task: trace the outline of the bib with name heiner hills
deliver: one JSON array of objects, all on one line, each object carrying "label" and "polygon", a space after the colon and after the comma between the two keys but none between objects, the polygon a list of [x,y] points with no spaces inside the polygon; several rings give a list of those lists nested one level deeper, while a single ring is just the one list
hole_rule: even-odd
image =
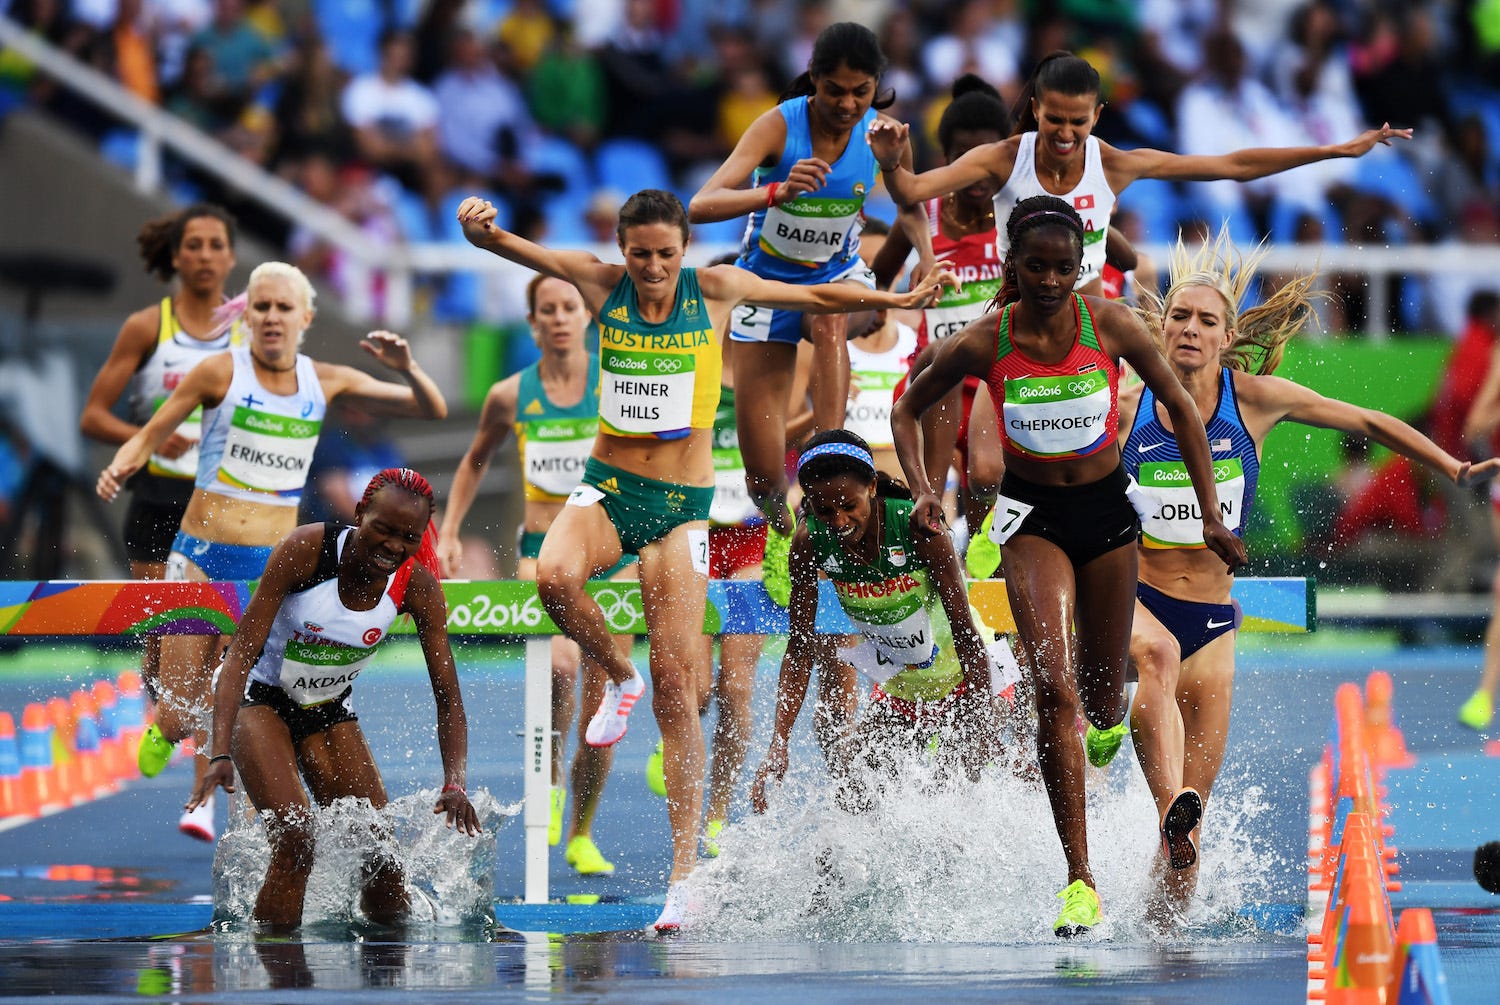
[{"label": "bib with name heiner hills", "polygon": [[[1156,403],[1150,389],[1144,389],[1134,423],[1123,448],[1124,462],[1147,502],[1140,509],[1143,544],[1149,548],[1204,548],[1201,510],[1175,438],[1157,418]],[[1233,532],[1241,536],[1258,481],[1259,461],[1253,439],[1246,429],[1239,411],[1231,370],[1222,368],[1218,404],[1206,428],[1214,467],[1215,487],[1222,522]]]},{"label": "bib with name heiner hills", "polygon": [[640,316],[636,288],[628,276],[623,277],[606,300],[599,319],[601,378],[599,417],[604,431],[616,435],[680,439],[695,429],[711,429],[720,395],[721,347],[710,321],[694,268],[681,268],[672,313],[660,324],[646,323]]},{"label": "bib with name heiner hills", "polygon": [[415,562],[410,559],[388,578],[386,588],[373,610],[353,612],[339,598],[337,574],[338,557],[353,528],[324,524],[324,539],[317,568],[308,582],[286,597],[277,613],[261,653],[251,671],[251,678],[284,691],[296,703],[307,707],[344,696],[385,638],[404,604],[404,596]]},{"label": "bib with name heiner hills", "polygon": [[1114,361],[1100,348],[1090,312],[1082,296],[1073,295],[1079,335],[1067,355],[1057,364],[1042,364],[1030,359],[1010,342],[1010,323],[1015,303],[1005,306],[998,323],[996,358],[987,381],[1000,407],[1001,435],[1005,450],[1042,461],[1055,461],[1088,456],[1114,443],[1118,425],[1118,370]]},{"label": "bib with name heiner hills", "polygon": [[311,358],[299,353],[296,357],[297,391],[291,395],[270,394],[256,379],[248,346],[229,350],[234,366],[230,387],[219,407],[205,410],[197,487],[215,493],[274,505],[295,506],[299,504],[326,410],[326,401]]}]

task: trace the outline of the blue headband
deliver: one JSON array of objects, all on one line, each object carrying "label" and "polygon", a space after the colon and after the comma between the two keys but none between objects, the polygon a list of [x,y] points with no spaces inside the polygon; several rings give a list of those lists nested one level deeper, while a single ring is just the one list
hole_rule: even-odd
[{"label": "blue headband", "polygon": [[874,473],[875,465],[872,453],[852,443],[838,441],[821,443],[801,454],[798,465],[799,477],[809,462],[825,456],[845,456],[861,461]]}]

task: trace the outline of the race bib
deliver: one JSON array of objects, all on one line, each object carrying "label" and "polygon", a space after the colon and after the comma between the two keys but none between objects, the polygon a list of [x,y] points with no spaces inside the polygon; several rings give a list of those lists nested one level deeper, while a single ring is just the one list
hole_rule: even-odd
[{"label": "race bib", "polygon": [[[1142,464],[1137,474],[1139,503],[1135,506],[1141,517],[1143,538],[1147,547],[1164,548],[1200,548],[1204,546],[1202,531],[1203,516],[1185,464],[1179,461]],[[1242,464],[1237,456],[1214,461],[1215,492],[1218,501],[1220,518],[1231,532],[1240,529],[1245,480]]]},{"label": "race bib", "polygon": [[1009,379],[1005,381],[1005,397],[1002,415],[1007,437],[1022,450],[1039,457],[1048,458],[1087,454],[1097,448],[1106,436],[1112,398],[1108,374],[1101,369],[1082,374]]},{"label": "race bib", "polygon": [[779,258],[807,265],[825,264],[844,247],[861,211],[863,200],[854,198],[842,199],[818,198],[804,194],[786,203],[768,208],[761,229],[760,244],[763,249]]},{"label": "race bib", "polygon": [[859,620],[851,615],[850,619],[873,648],[880,659],[892,665],[890,675],[910,667],[925,667],[931,665],[937,652],[931,619],[926,606],[921,606],[898,622],[887,624],[876,624]]},{"label": "race bib", "polygon": [[688,353],[670,355],[607,349],[601,355],[602,392],[600,398],[600,418],[621,433],[648,434],[689,428],[691,420],[696,374],[696,357]]},{"label": "race bib", "polygon": [[874,449],[889,449],[895,445],[890,420],[894,397],[894,388],[904,374],[889,371],[861,370],[855,372],[854,379],[859,391],[846,410],[845,428],[859,435]]},{"label": "race bib", "polygon": [[336,698],[353,683],[373,654],[373,649],[343,646],[317,645],[291,640],[287,644],[280,677],[281,687],[297,705],[307,706],[319,704]]},{"label": "race bib", "polygon": [[550,495],[561,496],[568,494],[581,480],[585,465],[590,455],[598,426],[597,418],[583,419],[563,419],[531,422],[526,425],[525,462],[525,478],[529,484]]},{"label": "race bib", "polygon": [[147,469],[150,473],[165,477],[184,479],[190,479],[196,476],[201,430],[202,407],[198,406],[175,430],[176,434],[192,441],[193,445],[181,455],[174,459],[155,454],[150,457]]},{"label": "race bib", "polygon": [[604,493],[599,489],[591,485],[579,484],[572,491],[567,498],[566,505],[586,508],[600,502],[604,497]]},{"label": "race bib", "polygon": [[304,486],[321,427],[321,421],[288,417],[237,406],[234,411],[220,463],[218,479],[241,489],[280,494],[298,494]]},{"label": "race bib", "polygon": [[990,541],[996,545],[1004,545],[1019,529],[1033,509],[1033,505],[1009,498],[1002,495],[997,498],[988,535]]},{"label": "race bib", "polygon": [[712,523],[722,526],[738,525],[758,514],[758,509],[749,494],[745,479],[745,470],[738,449],[726,450],[714,449],[713,454],[715,472],[714,495],[710,509],[709,518]]}]

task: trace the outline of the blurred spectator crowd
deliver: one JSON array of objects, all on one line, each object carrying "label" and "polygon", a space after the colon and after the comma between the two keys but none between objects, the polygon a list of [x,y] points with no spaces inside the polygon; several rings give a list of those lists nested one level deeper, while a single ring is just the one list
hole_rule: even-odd
[{"label": "blurred spectator crowd", "polygon": [[[1110,143],[1209,154],[1243,147],[1341,142],[1382,121],[1416,128],[1416,140],[1362,159],[1328,161],[1253,184],[1137,182],[1124,194],[1117,224],[1139,243],[1169,242],[1179,230],[1228,220],[1242,246],[1262,236],[1278,242],[1500,243],[1500,0],[557,0],[0,0],[0,11],[354,220],[372,243],[460,241],[452,210],[463,195],[483,191],[504,207],[501,224],[528,236],[562,244],[613,240],[616,209],[624,195],[644,187],[668,188],[686,199],[806,63],[816,34],[834,20],[857,20],[876,29],[890,63],[884,82],[896,95],[888,114],[913,124],[919,168],[935,164],[934,130],[955,76],[976,71],[1013,100],[1040,55],[1064,47],[1087,57],[1103,75],[1106,108],[1095,132]],[[340,251],[186,165],[172,166],[172,184],[181,197],[217,200],[339,294],[380,299],[379,281],[353,271]],[[86,129],[109,155],[128,162],[134,137],[9,54],[0,53],[0,83]],[[1444,288],[1441,278],[1395,291],[1391,329],[1460,330],[1469,287]],[[461,322],[514,311],[461,274],[430,284],[427,304],[435,320]],[[1360,283],[1334,275],[1342,297],[1325,322],[1337,331],[1362,325]],[[699,228],[698,241],[735,242],[743,225],[731,222]],[[894,208],[876,198],[869,211],[891,216]]]}]

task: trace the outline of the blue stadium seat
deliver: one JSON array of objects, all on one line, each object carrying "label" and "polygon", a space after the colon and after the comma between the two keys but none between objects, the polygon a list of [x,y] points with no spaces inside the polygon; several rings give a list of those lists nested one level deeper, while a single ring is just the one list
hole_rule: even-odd
[{"label": "blue stadium seat", "polygon": [[380,0],[313,0],[313,13],[322,37],[325,41],[335,62],[350,75],[355,76],[376,71],[378,64],[378,40],[383,27],[383,5]]},{"label": "blue stadium seat", "polygon": [[592,243],[593,237],[583,217],[589,201],[588,194],[565,192],[545,199],[543,210],[547,223],[546,244],[560,246],[578,246]]},{"label": "blue stadium seat", "polygon": [[616,189],[626,196],[647,188],[671,190],[672,186],[670,170],[664,157],[656,146],[643,140],[633,139],[616,139],[603,142],[596,150],[594,163],[599,184]]},{"label": "blue stadium seat", "polygon": [[121,128],[106,133],[99,142],[99,150],[102,157],[107,161],[131,171],[135,170],[139,154],[139,134],[135,129]]},{"label": "blue stadium seat", "polygon": [[1412,217],[1426,223],[1435,222],[1439,213],[1426,188],[1407,158],[1393,151],[1377,151],[1357,160],[1353,186],[1359,190],[1383,197],[1401,207]]},{"label": "blue stadium seat", "polygon": [[594,188],[593,174],[587,158],[577,146],[562,137],[544,134],[526,146],[524,153],[526,167],[535,174],[556,176],[561,179],[566,193],[586,193]]},{"label": "blue stadium seat", "polygon": [[422,197],[400,185],[392,185],[392,210],[405,243],[426,243],[441,239],[429,208]]},{"label": "blue stadium seat", "polygon": [[1147,238],[1150,242],[1169,243],[1175,241],[1182,216],[1182,201],[1173,183],[1163,180],[1151,178],[1140,178],[1131,183],[1118,197],[1119,209],[1129,209],[1140,218]]},{"label": "blue stadium seat", "polygon": [[[432,303],[433,320],[440,322],[466,323],[478,317],[481,294],[480,276],[474,272],[452,272],[439,287]],[[467,244],[457,217],[457,207],[464,197],[470,194],[476,194],[493,202],[497,211],[496,221],[503,229],[511,226],[511,214],[508,204],[497,194],[483,191],[475,193],[455,190],[442,199],[432,224],[431,240]]]}]

